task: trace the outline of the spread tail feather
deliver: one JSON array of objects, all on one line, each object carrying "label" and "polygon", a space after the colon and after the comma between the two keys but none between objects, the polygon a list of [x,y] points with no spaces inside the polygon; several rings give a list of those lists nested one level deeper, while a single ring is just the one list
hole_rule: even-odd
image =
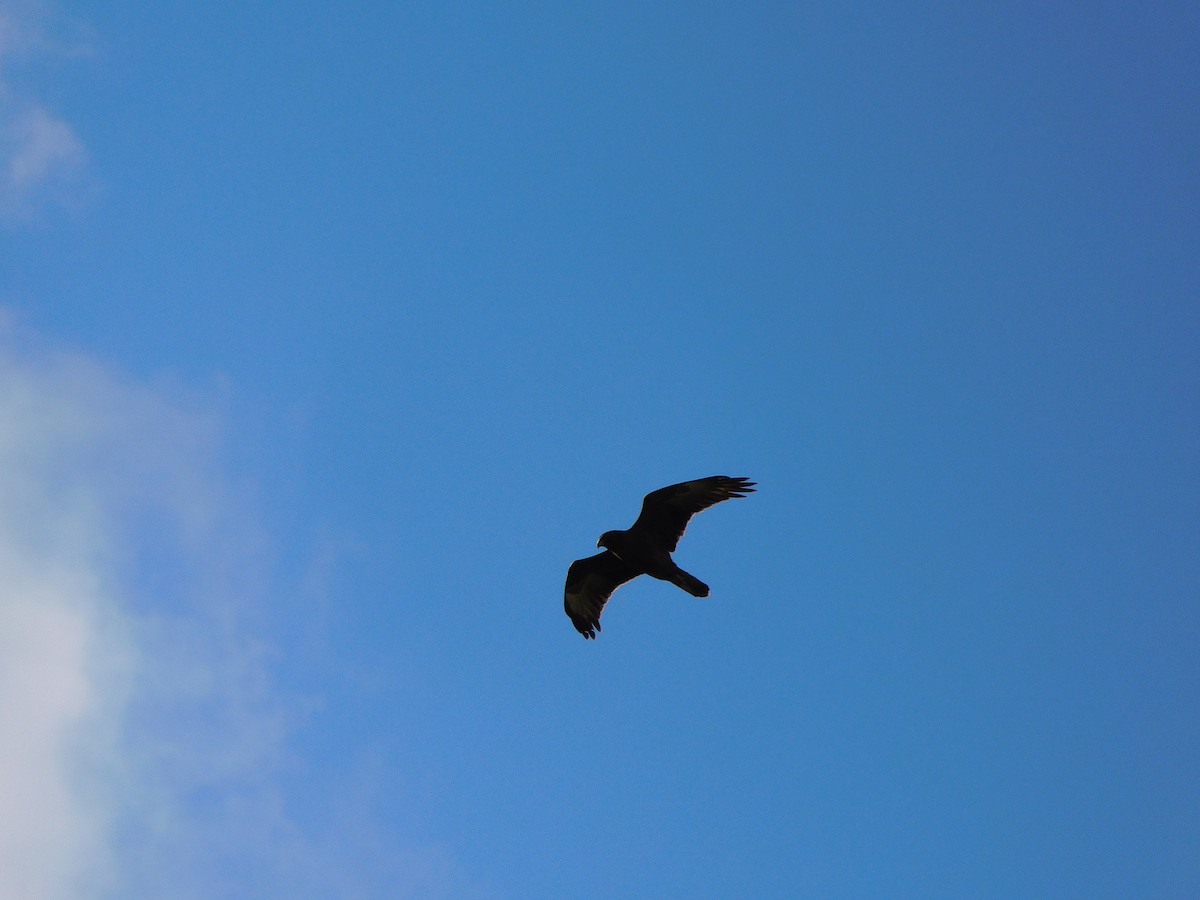
[{"label": "spread tail feather", "polygon": [[677,569],[672,580],[673,583],[694,596],[703,598],[709,596],[709,587],[703,582],[694,576],[681,569]]}]

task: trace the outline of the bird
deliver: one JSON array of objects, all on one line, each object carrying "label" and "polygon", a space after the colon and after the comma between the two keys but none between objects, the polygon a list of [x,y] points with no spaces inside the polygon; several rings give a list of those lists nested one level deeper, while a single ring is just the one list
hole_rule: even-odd
[{"label": "bird", "polygon": [[639,516],[629,530],[605,531],[597,541],[597,547],[604,548],[602,553],[574,561],[569,567],[565,585],[565,610],[575,628],[587,639],[594,639],[601,630],[599,619],[604,606],[616,588],[642,574],[672,583],[696,597],[707,597],[710,592],[708,585],[679,567],[671,557],[692,515],[720,502],[754,493],[756,483],[746,478],[719,475],[679,483],[656,490],[645,496]]}]

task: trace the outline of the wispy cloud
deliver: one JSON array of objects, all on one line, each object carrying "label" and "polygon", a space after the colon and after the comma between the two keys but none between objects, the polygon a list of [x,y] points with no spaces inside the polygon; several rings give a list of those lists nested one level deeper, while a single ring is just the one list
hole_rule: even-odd
[{"label": "wispy cloud", "polygon": [[[58,352],[0,315],[0,710],[0,896],[39,900],[141,896],[161,898],[276,897],[480,896],[443,848],[400,841],[354,796],[304,806],[325,810],[301,821],[289,808],[286,769],[299,764],[291,743],[304,706],[272,677],[273,646],[262,624],[270,593],[260,528],[222,470],[219,419],[184,399],[139,385],[79,354]],[[369,783],[380,775],[364,770],[349,779]]]},{"label": "wispy cloud", "polygon": [[10,195],[26,197],[55,179],[67,179],[75,177],[83,167],[86,157],[82,143],[68,124],[41,106],[29,105],[25,109],[7,109],[5,142],[7,177],[6,182]]},{"label": "wispy cloud", "polygon": [[78,200],[85,182],[87,154],[84,144],[69,123],[41,101],[27,83],[9,76],[12,69],[31,60],[79,55],[77,45],[51,39],[45,26],[49,18],[44,9],[27,3],[0,2],[0,215],[10,219],[26,216],[51,203],[71,205]]},{"label": "wispy cloud", "polygon": [[0,696],[5,715],[0,720],[0,897],[59,898],[94,896],[142,877],[129,849],[161,842],[185,828],[187,795],[201,785],[224,785],[251,772],[261,779],[280,750],[282,716],[273,704],[257,648],[234,614],[236,567],[255,563],[235,556],[229,544],[252,545],[215,471],[216,430],[213,420],[128,382],[79,355],[32,349],[37,337],[9,325],[0,338]]}]

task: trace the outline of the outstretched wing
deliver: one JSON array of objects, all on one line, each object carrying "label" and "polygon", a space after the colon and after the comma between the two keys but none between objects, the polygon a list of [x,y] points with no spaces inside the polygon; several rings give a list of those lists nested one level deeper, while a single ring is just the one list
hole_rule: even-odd
[{"label": "outstretched wing", "polygon": [[712,476],[669,486],[655,491],[645,496],[640,515],[630,530],[639,531],[648,536],[658,547],[669,552],[674,551],[692,515],[724,500],[742,497],[754,492],[756,483],[742,477]]},{"label": "outstretched wing", "polygon": [[601,630],[599,620],[603,607],[616,588],[640,574],[638,569],[621,560],[610,551],[606,550],[596,555],[574,561],[569,568],[566,581],[564,607],[574,626],[585,638],[594,639],[597,631]]}]

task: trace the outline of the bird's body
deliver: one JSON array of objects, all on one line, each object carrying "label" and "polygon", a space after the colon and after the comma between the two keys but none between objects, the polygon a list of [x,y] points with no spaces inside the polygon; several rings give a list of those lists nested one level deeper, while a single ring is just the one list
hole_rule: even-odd
[{"label": "bird's body", "polygon": [[642,574],[673,583],[696,597],[708,597],[709,587],[676,564],[671,556],[692,515],[720,501],[744,496],[754,491],[754,482],[739,477],[714,476],[665,487],[645,496],[640,516],[628,530],[604,532],[596,545],[605,548],[603,552],[574,562],[569,568],[565,588],[565,609],[576,629],[587,638],[593,638],[600,629],[599,618],[604,605],[617,587]]},{"label": "bird's body", "polygon": [[636,568],[642,573],[657,579],[673,583],[697,597],[707,597],[710,589],[693,576],[679,568],[672,558],[670,553],[653,542],[645,539],[632,528],[628,531],[610,531],[603,534],[598,545],[604,547],[620,560]]}]

